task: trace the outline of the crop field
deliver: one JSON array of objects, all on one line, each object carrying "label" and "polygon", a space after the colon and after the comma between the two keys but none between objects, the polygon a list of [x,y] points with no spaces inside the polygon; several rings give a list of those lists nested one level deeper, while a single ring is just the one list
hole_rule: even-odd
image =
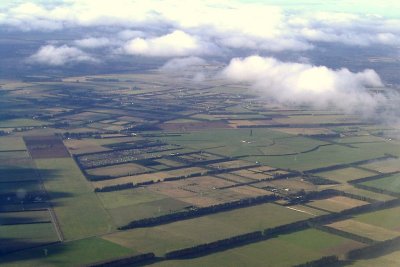
[{"label": "crop field", "polygon": [[307,204],[312,207],[321,209],[326,210],[332,212],[339,212],[343,210],[352,208],[364,205],[369,203],[363,201],[341,196],[334,196],[336,197],[331,197],[326,199],[316,200],[311,201],[311,202]]},{"label": "crop field", "polygon": [[[152,251],[159,255],[177,249],[213,241],[231,236],[268,228],[274,227],[281,224],[285,224],[312,217],[311,215],[289,209],[273,204],[263,204],[257,206],[219,213],[198,218],[186,220],[149,228],[143,228],[130,230],[107,235],[104,238],[111,241],[131,248],[137,251],[144,252]],[[252,217],[252,221],[247,219]]]},{"label": "crop field", "polygon": [[154,146],[141,149],[137,149],[133,148],[130,149],[116,150],[92,154],[86,154],[77,158],[81,166],[85,168],[89,168],[100,167],[108,165],[118,164],[135,161],[161,157],[162,156],[169,155],[173,154],[177,152],[185,152],[175,146],[162,145],[164,146]]},{"label": "crop field", "polygon": [[156,182],[165,180],[166,178],[190,176],[191,175],[198,174],[198,175],[207,171],[206,169],[198,167],[190,167],[188,168],[182,168],[174,170],[157,172],[145,174],[141,174],[121,177],[113,179],[104,180],[92,182],[93,186],[99,188],[107,186],[122,184],[127,183],[135,183],[133,184],[145,182],[152,181]]},{"label": "crop field", "polygon": [[113,145],[123,143],[127,143],[134,142],[140,140],[140,138],[130,137],[123,136],[125,137],[103,138],[92,138],[72,139],[72,138],[64,140],[65,147],[67,147],[71,154],[78,155],[80,154],[102,152],[111,150]]},{"label": "crop field", "polygon": [[356,188],[349,184],[342,184],[344,185],[340,185],[334,186],[335,189],[340,190],[345,192],[363,197],[363,196],[366,197],[376,200],[381,201],[386,201],[395,199],[395,197],[389,195],[373,192],[371,191],[358,188]]},{"label": "crop field", "polygon": [[220,178],[221,178],[234,183],[245,183],[254,181],[255,180],[245,177],[232,173],[221,173],[214,176]]},{"label": "crop field", "polygon": [[109,117],[107,116],[109,115],[105,114],[90,112],[81,112],[83,113],[79,113],[62,117],[62,119],[79,120],[85,120],[94,121],[101,120]]},{"label": "crop field", "polygon": [[357,168],[351,167],[347,167],[349,168],[345,168],[326,172],[323,172],[317,173],[317,175],[340,183],[345,183],[349,181],[357,179],[376,175],[376,173]]},{"label": "crop field", "polygon": [[312,216],[316,216],[325,215],[329,213],[331,213],[330,212],[319,209],[317,209],[305,204],[300,204],[296,205],[291,205],[287,207],[289,209],[308,214]]},{"label": "crop field", "polygon": [[372,225],[354,220],[350,219],[341,221],[329,224],[326,226],[333,228],[361,236],[377,241],[382,241],[396,237],[400,235],[400,231],[396,231],[390,230],[377,226]]},{"label": "crop field", "polygon": [[232,161],[217,162],[219,163],[209,164],[208,166],[219,169],[226,169],[241,168],[253,165],[254,164],[247,161],[241,160],[230,160]]},{"label": "crop field", "polygon": [[254,127],[275,125],[276,123],[275,121],[271,120],[264,120],[261,119],[257,120],[230,120],[228,121],[230,126],[234,128],[247,127]]},{"label": "crop field", "polygon": [[374,162],[369,164],[362,165],[361,167],[363,167],[369,169],[374,170],[381,173],[388,173],[400,171],[400,160],[398,159],[388,159],[390,160]]},{"label": "crop field", "polygon": [[26,147],[24,142],[22,138],[18,137],[6,137],[8,136],[0,138],[0,151],[19,150],[26,150]]},{"label": "crop field", "polygon": [[273,128],[277,131],[278,131],[289,134],[296,135],[310,136],[317,135],[321,135],[332,134],[334,133],[331,129],[327,128],[315,128],[317,127],[309,128],[297,128],[291,127],[289,128]]},{"label": "crop field", "polygon": [[381,266],[392,267],[396,267],[400,265],[400,251],[394,251],[375,258],[371,258],[363,259],[358,260],[345,265],[347,267],[372,267]]},{"label": "crop field", "polygon": [[100,144],[96,142],[98,140],[92,139],[88,140],[88,139],[79,140],[71,139],[69,140],[64,140],[64,143],[66,147],[67,147],[71,154],[75,154],[90,153],[101,152],[106,151],[111,149],[104,147]]},{"label": "crop field", "polygon": [[268,195],[272,194],[271,192],[257,188],[253,186],[249,186],[244,185],[240,186],[232,187],[230,188],[222,190],[224,191],[228,191],[236,193],[249,197],[253,197],[257,196]]},{"label": "crop field", "polygon": [[29,158],[29,154],[26,151],[20,150],[22,151],[4,151],[0,152],[0,160],[6,159],[5,160],[12,158],[17,159]]},{"label": "crop field", "polygon": [[58,138],[54,136],[31,136],[23,138],[28,149],[30,154],[34,159],[47,158],[62,158],[70,156],[67,150],[62,141]]},{"label": "crop field", "polygon": [[[341,237],[320,231],[316,230],[306,230],[277,237],[269,240],[263,241],[222,252],[218,252],[211,255],[193,259],[177,260],[167,261],[150,265],[155,267],[168,266],[216,266],[272,266],[287,267],[303,263],[320,258],[324,256],[335,254],[343,254],[347,251],[353,249],[358,248],[363,246],[363,244]],[[294,257],[288,257],[289,252]]]},{"label": "crop field", "polygon": [[179,131],[183,132],[190,131],[196,131],[200,130],[211,129],[230,128],[230,125],[224,122],[215,121],[212,121],[208,122],[188,122],[174,123],[170,123],[164,124],[160,126],[163,130],[170,131]]},{"label": "crop field", "polygon": [[244,177],[248,178],[252,180],[261,180],[265,179],[272,178],[272,175],[268,174],[266,174],[245,169],[241,169],[243,170],[240,170],[232,172],[232,174],[233,174]]},{"label": "crop field", "polygon": [[0,128],[7,128],[26,127],[32,127],[45,125],[47,123],[36,120],[28,119],[11,119],[9,120],[1,120],[0,123]]},{"label": "crop field", "polygon": [[136,188],[134,189],[126,190],[119,192],[115,192],[97,193],[97,195],[101,201],[104,207],[112,217],[112,218],[116,225],[121,226],[135,220],[168,214],[172,212],[179,211],[189,206],[188,203],[154,192],[146,188]]},{"label": "crop field", "polygon": [[170,167],[182,167],[186,165],[182,163],[181,162],[165,158],[160,158],[162,159],[158,159],[154,161],[157,162],[161,164],[162,165]]},{"label": "crop field", "polygon": [[189,203],[196,206],[207,206],[232,201],[232,199],[240,199],[239,195],[232,192],[224,194],[224,190],[219,190],[218,188],[232,185],[235,183],[210,176],[202,176],[182,180],[174,181],[152,185],[148,187],[152,191]]},{"label": "crop field", "polygon": [[132,175],[152,170],[143,166],[138,164],[132,163],[127,163],[125,164],[121,164],[103,167],[91,169],[86,170],[87,174],[95,176],[109,176],[113,177],[118,176],[125,176]]},{"label": "crop field", "polygon": [[302,190],[309,191],[314,191],[319,190],[317,186],[299,177],[292,177],[294,178],[286,179],[281,179],[277,180],[265,181],[253,184],[253,186],[260,188],[276,188],[282,190],[284,190],[290,192],[297,192]]},{"label": "crop field", "polygon": [[353,122],[360,122],[360,119],[355,116],[337,115],[301,115],[297,116],[291,116],[287,118],[283,118],[275,119],[278,123],[287,124],[311,124],[336,123],[341,124],[339,123],[348,122],[346,123]]},{"label": "crop field", "polygon": [[127,224],[131,222],[131,221],[160,216],[169,214],[181,211],[186,209],[190,207],[190,204],[173,198],[163,198],[165,199],[146,202],[141,203],[136,205],[124,206],[119,207],[110,209],[108,211],[114,222],[118,226],[122,226]]}]

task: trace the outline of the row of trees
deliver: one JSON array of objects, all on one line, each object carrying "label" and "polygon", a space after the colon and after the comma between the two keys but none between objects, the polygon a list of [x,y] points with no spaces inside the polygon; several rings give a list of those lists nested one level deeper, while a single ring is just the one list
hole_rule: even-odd
[{"label": "row of trees", "polygon": [[146,185],[152,184],[155,182],[151,180],[152,181],[148,181],[137,183],[138,184],[130,183],[119,184],[115,185],[107,186],[100,188],[95,188],[94,192],[109,192],[121,190],[131,189]]},{"label": "row of trees", "polygon": [[165,254],[165,259],[183,258],[188,257],[192,255],[197,255],[211,251],[215,252],[222,249],[226,249],[232,246],[234,246],[248,242],[253,242],[256,240],[260,240],[264,237],[261,231],[257,231],[255,232],[247,233],[242,235],[234,236],[226,239],[218,240],[214,242],[199,245],[192,247],[186,248],[179,250],[172,251]]},{"label": "row of trees", "polygon": [[336,235],[346,237],[344,238],[351,239],[357,241],[361,243],[369,244],[373,244],[375,241],[369,238],[352,233],[344,231],[334,228],[328,226],[320,225],[313,226],[320,230]]},{"label": "row of trees", "polygon": [[330,256],[325,256],[321,258],[314,261],[307,262],[302,264],[293,266],[294,267],[322,267],[331,266],[331,265],[339,262],[339,260],[338,256],[334,255]]},{"label": "row of trees", "polygon": [[[224,203],[207,207],[195,208],[165,215],[137,220],[133,221],[126,225],[119,228],[121,230],[158,225],[180,220],[188,219],[201,216],[224,211],[260,204],[277,200],[283,198],[275,194],[273,195],[266,195],[243,199],[226,203]],[[331,189],[321,191],[305,192],[301,196],[302,202],[314,199],[325,198],[341,194],[343,192]],[[339,212],[332,214],[328,214],[314,219],[320,218],[325,220],[334,217],[341,216]],[[296,223],[287,225],[278,226],[276,230],[280,231],[279,227],[297,228]],[[361,209],[365,206],[351,208],[349,212],[355,212],[359,209]],[[105,191],[98,191],[102,189],[96,189],[96,192],[107,192]],[[296,198],[297,194],[292,197]],[[381,206],[375,206],[378,208]]]},{"label": "row of trees", "polygon": [[[334,213],[321,216],[274,227],[263,230],[228,238],[209,243],[199,245],[170,252],[164,256],[168,259],[177,258],[184,258],[193,256],[202,255],[248,243],[250,243],[275,237],[279,235],[300,231],[316,225],[325,224],[333,220],[337,220],[354,213],[368,212],[374,210],[400,205],[400,199],[377,203],[373,203],[343,211],[338,213]],[[376,250],[378,251],[385,250],[385,247],[400,247],[400,237],[392,240],[378,243],[365,248],[357,249],[349,252],[349,258],[355,258],[367,255],[372,251]],[[338,262],[337,256],[328,256],[314,261],[305,263],[299,266],[303,267],[314,266],[327,266],[325,265]],[[368,242],[371,240],[363,240]]]},{"label": "row of trees", "polygon": [[108,261],[101,262],[88,265],[88,267],[114,267],[125,266],[129,265],[130,266],[134,264],[142,263],[146,261],[150,261],[155,259],[155,254],[153,253],[145,253],[147,254],[143,254],[132,256],[120,258]]},{"label": "row of trees", "polygon": [[375,180],[389,176],[399,173],[399,171],[394,171],[396,172],[384,173],[380,174],[356,179],[350,181],[348,182],[352,184],[366,182],[370,181]]},{"label": "row of trees", "polygon": [[[169,177],[162,180],[164,181],[173,181],[202,176],[213,175],[230,171],[234,171],[239,170],[246,168],[251,168],[259,165],[253,165],[249,166],[241,167],[225,169],[213,170],[206,171],[193,173],[185,175],[173,177]],[[136,184],[132,183],[127,183],[108,186],[97,188],[93,191],[98,192],[108,192],[129,189],[158,182],[161,182],[161,179],[157,181],[148,181]],[[88,175],[85,170],[85,167],[81,166],[78,160],[76,160],[77,164],[79,165],[81,169],[89,180],[95,180],[97,181],[117,178],[119,177],[103,176],[95,176],[96,179],[93,179],[94,176]],[[244,185],[249,183],[243,183],[235,185],[220,188],[225,189],[231,187]],[[294,174],[286,174],[285,173],[285,178],[289,176],[297,176]],[[175,169],[179,169],[183,167],[176,167],[168,169],[164,171]],[[258,182],[263,180],[259,180],[255,181],[248,182],[253,183]],[[264,180],[268,180],[271,178],[267,178]],[[110,165],[116,165],[115,163]],[[198,166],[196,165],[190,165],[193,166]],[[189,167],[188,165],[184,167]],[[284,175],[279,175],[279,176],[284,176]]]},{"label": "row of trees", "polygon": [[385,154],[384,156],[373,159],[365,160],[354,162],[350,164],[345,164],[347,163],[334,165],[318,168],[317,168],[306,171],[306,173],[316,173],[328,171],[345,168],[345,167],[349,167],[354,166],[366,164],[374,162],[388,159],[393,158],[397,158],[396,156],[389,154]]},{"label": "row of trees", "polygon": [[353,184],[354,187],[370,191],[377,193],[384,194],[392,196],[399,198],[400,197],[400,193],[395,192],[380,188],[373,187],[362,184]]},{"label": "row of trees", "polygon": [[353,250],[347,253],[347,258],[353,260],[364,258],[374,258],[391,252],[396,251],[400,249],[400,236],[395,238],[384,241],[375,243],[369,246]]},{"label": "row of trees", "polygon": [[256,197],[243,199],[231,202],[200,208],[193,208],[188,210],[184,210],[179,212],[168,214],[156,217],[147,218],[139,220],[134,221],[118,229],[123,230],[141,227],[146,227],[163,224],[175,221],[187,219],[219,212],[253,205],[260,204],[276,200],[281,198],[275,195],[265,195]]}]

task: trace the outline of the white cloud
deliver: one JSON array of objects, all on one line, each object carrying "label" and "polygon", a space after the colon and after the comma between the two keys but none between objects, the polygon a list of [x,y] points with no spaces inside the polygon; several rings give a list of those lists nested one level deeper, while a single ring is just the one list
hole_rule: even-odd
[{"label": "white cloud", "polygon": [[[376,15],[359,14],[348,12],[331,12],[305,9],[300,3],[280,4],[276,0],[274,5],[261,2],[194,0],[189,1],[167,0],[119,0],[112,2],[105,0],[67,0],[55,2],[48,0],[48,4],[19,1],[12,5],[8,5],[0,11],[0,25],[8,25],[24,30],[59,30],[65,28],[83,27],[89,29],[96,27],[97,40],[90,39],[76,41],[76,45],[87,48],[107,46],[115,47],[121,45],[119,50],[131,54],[162,57],[171,56],[201,55],[218,52],[222,53],[235,49],[245,49],[254,53],[260,51],[302,51],[311,49],[319,42],[329,42],[360,46],[381,45],[400,46],[400,20]],[[397,6],[394,0],[387,4],[376,4],[377,8]],[[117,33],[112,35],[105,30],[101,36],[102,30],[112,28]],[[341,6],[357,5],[349,0]],[[328,5],[334,5],[331,0]],[[294,9],[290,6],[300,7]],[[318,5],[322,9],[324,5]]]},{"label": "white cloud", "polygon": [[74,47],[70,47],[65,45],[58,47],[51,45],[47,45],[41,47],[36,53],[29,58],[29,61],[45,65],[59,66],[70,63],[83,62],[96,62],[96,60],[86,53]]},{"label": "white cloud", "polygon": [[330,69],[324,66],[315,66],[308,64],[286,62],[282,62],[270,57],[251,56],[246,58],[238,58],[232,59],[230,63],[221,73],[224,77],[237,82],[249,82],[263,96],[285,104],[295,104],[300,105],[305,104],[320,108],[326,108],[332,106],[344,111],[353,112],[373,113],[378,106],[386,100],[381,96],[373,95],[368,91],[368,87],[378,87],[382,85],[380,78],[375,71],[368,69],[361,72],[354,73],[345,68],[336,70]]},{"label": "white cloud", "polygon": [[118,38],[122,39],[123,40],[128,40],[134,38],[140,37],[144,37],[145,35],[145,33],[141,31],[126,30],[122,30],[117,34]]},{"label": "white cloud", "polygon": [[143,39],[144,38],[136,38],[128,42],[124,47],[125,52],[129,54],[166,57],[182,56],[198,54],[203,54],[208,53],[207,48],[202,46],[201,42],[200,42],[195,38],[188,34],[179,30],[173,32],[159,37]]},{"label": "white cloud", "polygon": [[96,38],[90,37],[91,38],[87,38],[74,41],[75,45],[85,48],[97,48],[104,47],[112,45],[112,41],[109,39],[104,37],[100,38]]},{"label": "white cloud", "polygon": [[400,27],[393,27],[393,23],[399,25],[400,20],[385,19],[384,17],[369,15],[359,15],[343,13],[336,13],[318,12],[316,13],[302,13],[289,19],[288,24],[294,35],[312,42],[318,41],[325,42],[333,42],[342,43],[348,45],[367,46],[375,44],[380,44],[396,46],[400,44]]}]

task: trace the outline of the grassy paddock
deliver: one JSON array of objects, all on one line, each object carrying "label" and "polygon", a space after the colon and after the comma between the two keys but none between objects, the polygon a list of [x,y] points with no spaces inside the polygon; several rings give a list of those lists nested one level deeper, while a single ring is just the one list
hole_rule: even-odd
[{"label": "grassy paddock", "polygon": [[136,252],[132,250],[113,243],[100,238],[95,237],[86,239],[57,244],[33,249],[26,250],[16,253],[10,254],[4,257],[0,258],[0,265],[5,266],[25,267],[40,266],[83,266],[83,265],[108,259],[113,258],[136,254]]},{"label": "grassy paddock", "polygon": [[214,241],[232,236],[273,227],[301,220],[312,217],[312,215],[285,208],[274,204],[264,204],[256,206],[229,211],[201,217],[148,228],[140,228],[116,233],[105,236],[106,239],[142,252],[154,252],[159,255],[163,255],[166,252],[186,247]]},{"label": "grassy paddock", "polygon": [[284,235],[268,240],[236,248],[202,257],[191,259],[166,261],[150,265],[156,267],[167,267],[192,266],[196,267],[207,266],[213,267],[226,266],[230,266],[234,267],[245,266],[253,267],[270,266],[283,267],[296,265],[321,258],[321,257],[336,254],[342,254],[349,250],[363,246],[360,243],[331,234],[313,229],[310,229],[290,234]]},{"label": "grassy paddock", "polygon": [[70,158],[64,158],[62,159],[47,159],[35,160],[44,180],[45,187],[49,194],[62,231],[66,239],[74,239],[92,235],[106,233],[114,228],[110,218],[102,206],[99,200],[73,160]]},{"label": "grassy paddock", "polygon": [[400,174],[394,174],[396,175],[391,175],[391,176],[378,179],[362,183],[364,185],[380,189],[387,190],[393,192],[400,193]]},{"label": "grassy paddock", "polygon": [[50,243],[58,241],[58,238],[52,224],[50,223],[42,223],[38,224],[29,224],[7,225],[0,225],[0,252],[7,252],[31,247],[36,246],[43,244]]}]

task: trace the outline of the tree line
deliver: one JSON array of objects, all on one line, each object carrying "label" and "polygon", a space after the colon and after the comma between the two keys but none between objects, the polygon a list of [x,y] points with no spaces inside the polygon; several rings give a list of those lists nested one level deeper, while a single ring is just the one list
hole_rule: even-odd
[{"label": "tree line", "polygon": [[265,196],[260,196],[249,198],[239,200],[226,203],[219,204],[206,207],[196,208],[192,208],[188,210],[184,210],[179,212],[172,213],[156,217],[151,217],[133,221],[126,225],[119,228],[119,230],[125,230],[134,228],[145,227],[153,226],[172,222],[182,220],[188,219],[201,216],[234,209],[254,205],[265,203],[280,199],[280,197],[275,195],[263,195]]}]

